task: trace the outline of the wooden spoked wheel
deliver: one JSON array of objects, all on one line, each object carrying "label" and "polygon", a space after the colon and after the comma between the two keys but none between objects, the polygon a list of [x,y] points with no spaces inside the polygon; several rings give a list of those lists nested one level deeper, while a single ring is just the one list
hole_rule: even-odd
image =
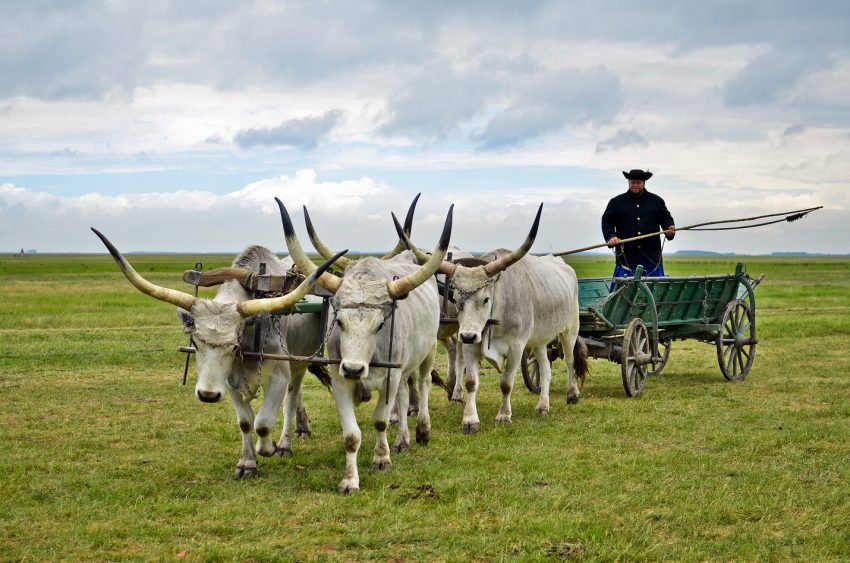
[{"label": "wooden spoked wheel", "polygon": [[757,341],[756,334],[755,313],[745,300],[733,300],[727,306],[721,318],[721,328],[716,338],[716,342],[718,362],[723,376],[729,381],[739,381],[745,379],[751,369],[755,356]]},{"label": "wooden spoked wheel", "polygon": [[539,365],[532,352],[528,350],[524,350],[522,356],[520,364],[524,383],[527,389],[534,394],[540,394],[541,390],[540,383],[540,374]]},{"label": "wooden spoked wheel", "polygon": [[648,373],[648,375],[652,376],[660,374],[666,365],[669,358],[672,340],[668,338],[662,338],[658,344],[658,351],[660,356],[660,360],[651,365],[652,369]]},{"label": "wooden spoked wheel", "polygon": [[645,384],[648,371],[652,364],[652,353],[647,329],[641,318],[634,318],[630,322],[625,332],[621,351],[620,362],[623,385],[627,395],[633,397],[640,395]]},{"label": "wooden spoked wheel", "polygon": [[[539,365],[534,355],[531,351],[526,349],[523,352],[520,365],[524,383],[528,390],[535,394],[541,394]],[[551,365],[555,360],[564,357],[560,344],[556,339],[548,344],[547,349],[547,355]]]}]

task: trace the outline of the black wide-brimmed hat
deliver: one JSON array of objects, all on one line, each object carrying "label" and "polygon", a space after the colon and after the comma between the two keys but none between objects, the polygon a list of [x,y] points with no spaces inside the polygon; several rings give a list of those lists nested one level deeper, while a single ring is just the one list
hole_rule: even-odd
[{"label": "black wide-brimmed hat", "polygon": [[640,170],[641,169],[633,169],[628,172],[623,171],[623,174],[626,179],[633,180],[641,180],[645,181],[651,178],[653,174],[652,172]]}]

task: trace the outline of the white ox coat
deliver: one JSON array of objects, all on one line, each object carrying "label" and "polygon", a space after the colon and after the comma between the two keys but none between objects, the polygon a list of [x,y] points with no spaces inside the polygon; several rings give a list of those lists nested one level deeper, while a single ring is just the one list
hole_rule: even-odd
[{"label": "white ox coat", "polygon": [[[246,351],[254,347],[254,332],[259,323],[263,328],[265,353],[285,353],[268,314],[257,315],[246,322],[235,309],[237,303],[253,298],[236,280],[223,283],[212,300],[199,300],[191,312],[178,309],[185,330],[192,335],[196,348],[196,364],[198,375],[195,394],[200,398],[228,394],[234,407],[242,436],[242,447],[235,478],[248,477],[256,473],[257,463],[256,453],[265,456],[291,454],[293,416],[297,413],[297,434],[304,437],[310,434],[309,420],[303,407],[301,386],[308,364],[264,359],[260,371],[257,361],[238,358],[235,348],[237,344]],[[321,329],[319,315],[311,314],[280,315],[280,328],[288,353],[309,356],[315,352]],[[266,274],[282,275],[292,268],[292,258],[281,260],[269,249],[257,245],[245,249],[233,262],[234,267],[258,271],[260,263],[266,263]],[[283,416],[283,429],[278,443],[274,443],[270,435],[277,418],[277,413],[284,401]],[[262,384],[264,399],[256,418],[250,404]],[[255,430],[258,436],[255,450],[252,438]]]},{"label": "white ox coat", "polygon": [[[579,329],[578,282],[574,270],[561,259],[553,256],[527,255],[492,278],[487,279],[482,267],[468,268],[458,265],[452,280],[452,286],[456,291],[467,292],[467,298],[459,307],[459,336],[475,335],[475,342],[462,344],[467,394],[462,427],[467,434],[480,430],[476,401],[480,358],[484,358],[501,372],[500,382],[503,398],[496,420],[497,424],[512,422],[510,395],[524,348],[532,350],[540,368],[541,390],[537,412],[548,414],[551,368],[546,351],[547,343],[558,337],[563,348],[569,376],[568,397],[571,403],[577,401],[580,394],[573,363],[573,352]],[[488,261],[507,254],[509,250],[499,249],[482,256]],[[497,319],[501,323],[485,329],[487,318]]]},{"label": "white ox coat", "polygon": [[[417,375],[420,400],[416,431],[417,442],[428,443],[431,429],[428,403],[439,322],[439,300],[436,283],[433,277],[411,291],[404,299],[396,301],[394,328],[393,355],[389,358],[389,350],[391,323],[390,310],[391,302],[386,287],[388,281],[410,275],[419,268],[410,252],[406,251],[388,261],[369,257],[356,261],[346,269],[342,282],[331,303],[337,321],[328,340],[329,357],[341,359],[342,363],[333,370],[332,388],[342,426],[346,460],[344,476],[337,489],[345,495],[359,489],[359,476],[357,468],[357,456],[361,441],[361,433],[355,415],[358,382],[363,383],[368,390],[379,392],[372,418],[377,435],[373,458],[373,469],[382,470],[391,467],[390,450],[386,435],[390,409],[398,393],[399,412],[407,413],[409,394],[406,382],[410,375]],[[409,433],[406,416],[401,416],[394,448],[398,453],[409,448]],[[402,368],[370,368],[367,364],[371,361],[400,363]],[[344,376],[346,365],[351,369],[365,368],[359,379],[349,379]]]}]

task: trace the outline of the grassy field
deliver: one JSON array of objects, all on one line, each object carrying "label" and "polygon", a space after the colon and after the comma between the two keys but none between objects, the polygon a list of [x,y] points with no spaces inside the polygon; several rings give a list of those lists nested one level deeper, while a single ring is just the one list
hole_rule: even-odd
[{"label": "grassy field", "polygon": [[[618,365],[593,359],[580,404],[567,406],[564,364],[555,363],[551,416],[535,415],[536,398],[518,383],[513,396],[513,425],[495,427],[500,392],[493,370],[485,369],[479,398],[482,432],[468,437],[461,432],[461,406],[449,403],[442,391],[432,394],[432,443],[393,457],[393,470],[376,474],[370,470],[374,432],[369,421],[371,405],[358,408],[364,444],[360,457],[361,493],[347,498],[335,494],[344,463],[340,427],[331,396],[313,378],[306,382],[305,396],[314,438],[296,442],[293,457],[261,459],[257,479],[231,480],[239,449],[239,433],[229,401],[207,406],[194,399],[192,385],[181,386],[183,358],[175,349],[186,342],[173,308],[132,289],[108,256],[62,256],[0,257],[0,428],[0,560],[178,559],[201,560],[613,560],[849,560],[850,549],[850,259],[743,258],[750,273],[768,275],[757,290],[759,345],[753,372],[744,382],[727,383],[720,374],[713,345],[676,341],[666,371],[648,381],[643,397],[628,400],[622,389]],[[178,273],[196,263],[196,256],[129,256],[139,271],[156,283],[187,290]],[[732,273],[735,258],[668,259],[669,275]],[[609,260],[585,257],[570,260],[580,276],[608,275]],[[229,264],[230,256],[204,256],[205,269]]]}]

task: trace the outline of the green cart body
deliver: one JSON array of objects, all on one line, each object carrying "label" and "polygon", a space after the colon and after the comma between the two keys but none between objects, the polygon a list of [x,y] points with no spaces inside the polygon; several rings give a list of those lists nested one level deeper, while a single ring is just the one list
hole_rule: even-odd
[{"label": "green cart body", "polygon": [[[642,392],[647,376],[660,373],[668,359],[672,340],[692,339],[716,345],[719,368],[726,380],[743,380],[753,365],[757,341],[755,317],[756,305],[754,289],[761,280],[749,277],[739,262],[734,274],[680,277],[642,277],[642,268],[638,267],[634,278],[584,278],[579,280],[580,338],[587,348],[590,357],[607,359],[620,364],[625,392],[630,396],[637,396]],[[526,386],[533,391],[537,391],[536,368],[532,359],[527,358],[521,363]],[[551,346],[549,359],[562,357],[563,353],[555,341]]]}]

